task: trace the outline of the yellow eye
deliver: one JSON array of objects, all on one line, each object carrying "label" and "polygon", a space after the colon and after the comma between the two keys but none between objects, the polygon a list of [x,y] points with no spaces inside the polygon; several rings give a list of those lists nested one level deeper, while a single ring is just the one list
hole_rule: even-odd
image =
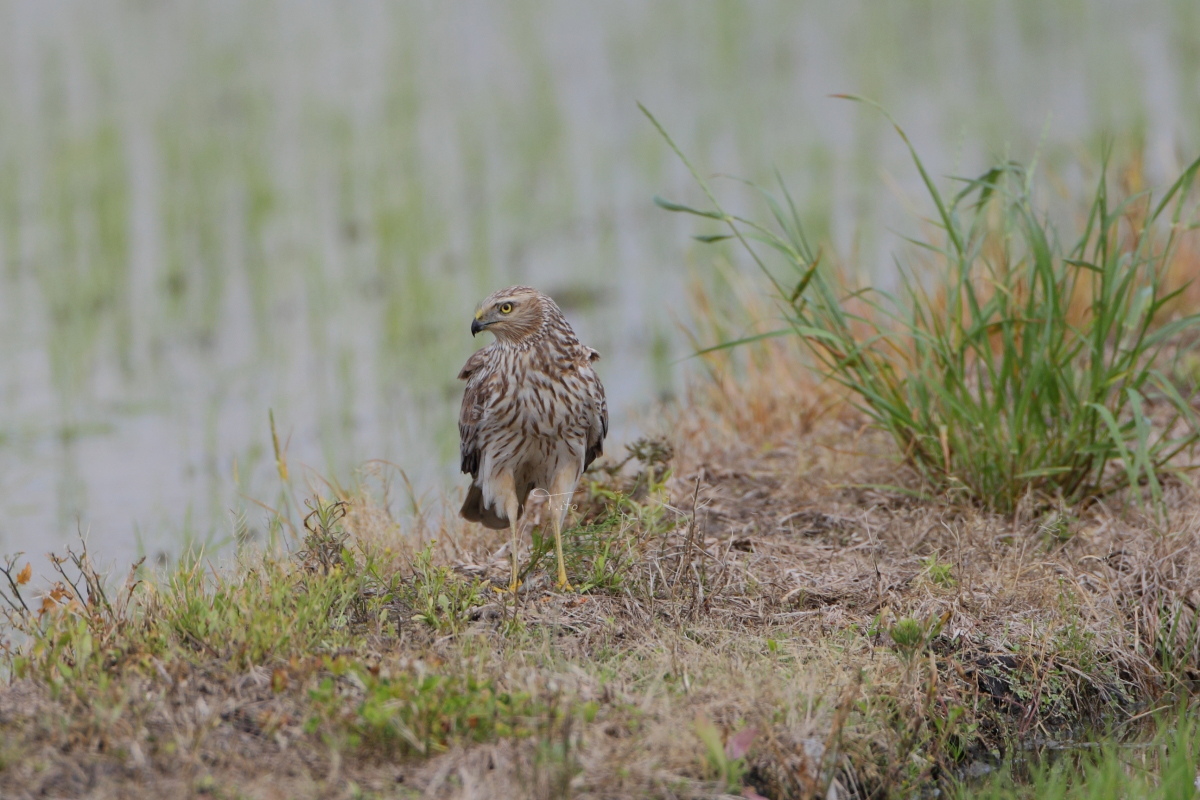
[{"label": "yellow eye", "polygon": [[500,306],[500,311],[504,314],[508,314],[512,312],[513,308],[512,303],[508,303],[506,302]]}]

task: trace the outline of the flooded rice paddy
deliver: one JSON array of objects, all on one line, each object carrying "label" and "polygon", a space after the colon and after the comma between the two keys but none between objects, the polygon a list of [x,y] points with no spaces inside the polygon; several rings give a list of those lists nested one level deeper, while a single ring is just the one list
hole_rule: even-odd
[{"label": "flooded rice paddy", "polygon": [[[693,222],[654,208],[654,194],[698,201],[692,182],[635,105],[648,106],[702,169],[768,181],[777,167],[797,196],[813,231],[863,270],[887,270],[899,231],[917,224],[908,205],[918,186],[901,144],[878,116],[828,94],[853,91],[882,101],[904,125],[936,175],[973,173],[998,154],[1028,160],[1038,145],[1049,167],[1093,156],[1106,135],[1142,146],[1150,180],[1165,178],[1200,147],[1200,10],[1192,0],[937,4],[612,2],[318,3],[3,0],[0,14],[0,553],[61,549],[83,532],[101,562],[177,557],[188,548],[268,538],[268,510],[306,495],[305,483],[408,480],[426,505],[457,492],[457,370],[475,346],[468,327],[475,301],[500,285],[529,282],[555,295],[586,342],[597,347],[614,417],[612,451],[653,421],[655,405],[677,393],[689,378],[686,286],[712,277],[714,253],[692,247]],[[267,413],[272,412],[295,486],[285,492],[276,467]]]}]

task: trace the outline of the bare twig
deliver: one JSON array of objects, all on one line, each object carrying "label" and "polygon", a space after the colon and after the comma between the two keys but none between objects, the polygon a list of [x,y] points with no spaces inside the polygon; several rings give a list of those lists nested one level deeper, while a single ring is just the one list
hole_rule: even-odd
[{"label": "bare twig", "polygon": [[22,595],[17,581],[12,574],[16,563],[23,553],[17,553],[7,559],[5,567],[0,568],[0,572],[4,575],[9,584],[12,596],[0,590],[0,596],[12,607],[13,611],[27,615],[31,613]]}]

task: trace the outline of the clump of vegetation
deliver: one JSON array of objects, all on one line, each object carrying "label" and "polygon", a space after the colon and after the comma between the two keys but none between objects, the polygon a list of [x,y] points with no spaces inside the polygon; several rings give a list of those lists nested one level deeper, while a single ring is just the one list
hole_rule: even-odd
[{"label": "clump of vegetation", "polygon": [[993,773],[982,786],[962,786],[953,794],[962,800],[1096,800],[1111,798],[1143,798],[1147,800],[1171,800],[1195,797],[1198,792],[1196,764],[1200,758],[1200,733],[1194,720],[1186,711],[1177,715],[1165,716],[1158,721],[1154,734],[1140,741],[1125,742],[1115,739],[1102,742],[1088,742],[1049,751],[1048,756],[1030,755],[1024,763],[1009,763]]},{"label": "clump of vegetation", "polygon": [[309,532],[305,548],[294,558],[264,556],[230,576],[214,575],[203,562],[182,563],[159,582],[140,579],[137,564],[115,596],[85,550],[51,559],[59,578],[36,604],[27,600],[29,571],[23,569],[2,595],[9,607],[7,622],[27,643],[12,656],[12,673],[17,678],[36,676],[56,690],[68,686],[81,693],[107,681],[113,671],[147,668],[151,661],[180,656],[194,663],[217,659],[235,669],[363,645],[363,619],[378,618],[391,596],[380,591],[379,565],[373,557],[354,557],[339,526],[345,505],[318,503],[308,520]]},{"label": "clump of vegetation", "polygon": [[431,542],[413,558],[413,576],[404,593],[413,611],[412,619],[426,624],[434,630],[445,633],[461,631],[469,622],[472,610],[484,604],[483,587],[478,580],[466,579],[445,566],[433,564],[433,546],[437,543]]},{"label": "clump of vegetation", "polygon": [[368,747],[389,756],[419,755],[427,756],[446,751],[453,743],[464,741],[489,741],[509,737],[531,736],[540,717],[551,713],[528,693],[503,691],[485,677],[460,673],[444,674],[422,670],[401,672],[385,677],[342,659],[331,662],[330,673],[310,693],[312,711],[305,728],[310,732],[324,732],[335,739],[347,736],[350,747]]},{"label": "clump of vegetation", "polygon": [[[847,388],[864,414],[893,438],[901,453],[935,490],[963,495],[999,512],[1011,512],[1025,496],[1073,503],[1126,487],[1144,487],[1155,502],[1162,499],[1162,476],[1200,441],[1200,422],[1190,403],[1160,370],[1163,349],[1200,321],[1196,314],[1170,319],[1164,312],[1182,291],[1162,286],[1200,161],[1193,162],[1157,201],[1147,193],[1114,201],[1102,173],[1081,228],[1071,236],[1060,232],[1033,202],[1034,170],[1004,161],[945,197],[908,145],[937,214],[930,224],[937,234],[914,242],[933,281],[930,286],[916,269],[902,269],[898,294],[871,288],[844,290],[830,263],[808,239],[789,192],[780,182],[781,198],[759,190],[773,221],[768,225],[726,212],[697,170],[687,165],[713,205],[709,211],[659,199],[661,207],[725,223],[730,233],[698,237],[706,243],[736,239],[771,280],[790,327],[721,346],[728,347],[784,332],[801,337],[828,377]],[[766,244],[794,272],[790,277],[771,271],[752,243]],[[646,112],[684,162],[688,162],[654,118]]]}]

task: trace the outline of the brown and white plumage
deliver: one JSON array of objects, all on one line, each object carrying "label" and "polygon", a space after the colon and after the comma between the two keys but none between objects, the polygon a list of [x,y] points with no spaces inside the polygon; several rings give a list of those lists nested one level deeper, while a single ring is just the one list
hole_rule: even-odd
[{"label": "brown and white plumage", "polygon": [[460,415],[461,469],[473,478],[461,511],[462,517],[494,529],[513,528],[513,591],[517,583],[516,556],[517,525],[531,490],[542,489],[549,494],[558,560],[560,588],[568,586],[562,557],[561,530],[569,503],[582,471],[600,454],[609,425],[604,389],[591,364],[600,358],[596,351],[581,344],[554,300],[530,287],[516,286],[495,292],[481,302],[471,327],[473,335],[485,329],[495,335],[497,341],[472,354],[458,376],[467,382]]}]

